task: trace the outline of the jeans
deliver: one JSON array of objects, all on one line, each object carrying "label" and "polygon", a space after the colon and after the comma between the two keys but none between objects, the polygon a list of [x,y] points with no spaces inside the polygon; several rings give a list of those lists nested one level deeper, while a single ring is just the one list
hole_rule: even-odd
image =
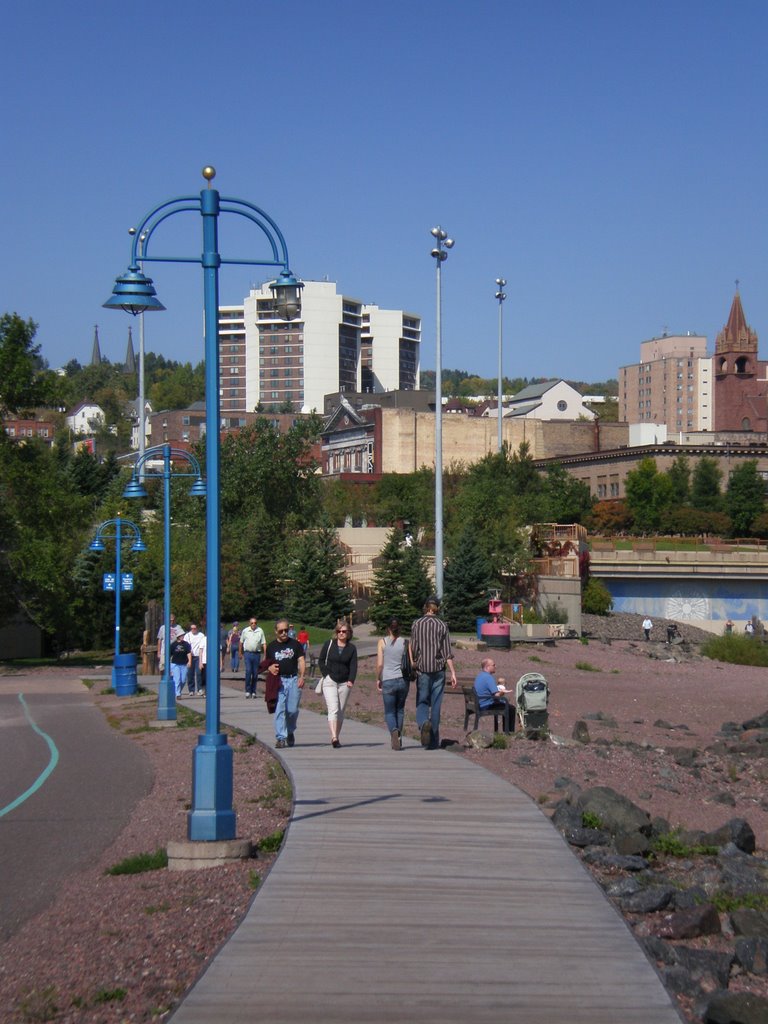
[{"label": "jeans", "polygon": [[261,652],[256,652],[244,651],[245,671],[245,692],[255,697],[257,688],[257,681],[261,657]]},{"label": "jeans", "polygon": [[417,679],[416,712],[417,725],[420,730],[426,721],[430,721],[432,732],[432,738],[430,749],[439,748],[440,744],[439,732],[440,714],[445,685],[445,669],[434,672],[419,672]]},{"label": "jeans", "polygon": [[231,649],[231,670],[236,673],[238,672],[240,660],[239,651],[239,647],[235,647]]},{"label": "jeans", "polygon": [[202,670],[200,664],[200,658],[193,655],[191,666],[188,672],[187,679],[188,686],[190,694],[196,691],[201,692],[203,688]]},{"label": "jeans", "polygon": [[183,693],[184,686],[187,680],[187,664],[174,664],[172,661],[170,665],[170,676],[174,686],[175,692],[175,696],[178,697]]},{"label": "jeans", "polygon": [[298,676],[282,677],[275,712],[275,724],[276,740],[286,740],[296,729],[301,695],[301,691],[298,685]]},{"label": "jeans", "polygon": [[402,735],[404,719],[404,711],[410,685],[407,681],[401,677],[382,680],[382,694],[386,724],[390,733],[395,729]]}]

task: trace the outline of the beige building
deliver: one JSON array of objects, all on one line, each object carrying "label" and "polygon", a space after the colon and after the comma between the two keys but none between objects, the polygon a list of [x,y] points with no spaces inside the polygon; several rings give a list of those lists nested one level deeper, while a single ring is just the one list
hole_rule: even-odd
[{"label": "beige building", "polygon": [[619,418],[626,423],[666,426],[667,436],[672,437],[682,432],[711,430],[714,424],[712,374],[712,359],[707,356],[707,337],[690,333],[685,335],[666,335],[641,343],[640,363],[621,367],[619,371]]}]

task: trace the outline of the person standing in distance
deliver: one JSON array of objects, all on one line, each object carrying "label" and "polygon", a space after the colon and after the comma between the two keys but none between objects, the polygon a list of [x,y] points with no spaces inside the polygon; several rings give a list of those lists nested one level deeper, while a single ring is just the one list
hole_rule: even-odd
[{"label": "person standing in distance", "polygon": [[450,635],[446,625],[437,615],[439,608],[439,598],[432,594],[425,603],[423,616],[415,620],[411,628],[410,646],[412,662],[417,671],[416,715],[422,746],[427,749],[440,749],[439,727],[441,707],[445,686],[447,668],[450,675],[451,687],[457,688],[457,680],[452,654]]},{"label": "person standing in distance", "polygon": [[305,658],[303,649],[296,639],[289,637],[289,624],[287,619],[279,619],[275,624],[276,639],[270,642],[266,648],[266,657],[279,664],[280,686],[275,713],[276,748],[294,747],[301,692],[304,686],[305,666]]},{"label": "person standing in distance", "polygon": [[650,617],[646,616],[642,623],[642,627],[646,641],[650,641],[650,635],[653,625],[652,621]]},{"label": "person standing in distance", "polygon": [[249,625],[244,628],[240,635],[240,651],[242,652],[245,666],[245,688],[246,698],[256,698],[257,682],[262,654],[266,645],[266,638],[263,630],[258,624],[256,616],[252,616],[249,621]]},{"label": "person standing in distance", "polygon": [[[163,672],[165,660],[165,623],[160,625],[157,636],[157,648],[159,671]],[[176,623],[175,615],[171,612],[170,617],[170,635],[171,641],[179,637],[184,635],[184,629]]]}]

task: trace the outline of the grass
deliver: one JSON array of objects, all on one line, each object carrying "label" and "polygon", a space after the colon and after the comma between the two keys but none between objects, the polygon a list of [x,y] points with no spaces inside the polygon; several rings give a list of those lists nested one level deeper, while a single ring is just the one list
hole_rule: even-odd
[{"label": "grass", "polygon": [[688,858],[694,856],[716,855],[719,847],[695,844],[691,845],[684,843],[680,837],[680,830],[676,829],[671,832],[662,835],[656,838],[651,846],[653,854],[682,858]]},{"label": "grass", "polygon": [[284,834],[284,830],[280,829],[270,835],[265,837],[258,842],[258,847],[261,852],[268,853],[274,853],[278,851],[282,844]]},{"label": "grass", "polygon": [[127,990],[119,987],[112,989],[100,989],[95,995],[93,1000],[95,1004],[99,1005],[114,1002],[120,1002],[124,1001],[127,995]]},{"label": "grass", "polygon": [[741,635],[731,635],[711,638],[703,646],[701,652],[704,656],[719,661],[734,664],[768,667],[768,645],[756,639]]},{"label": "grass", "polygon": [[598,815],[593,812],[587,811],[582,813],[582,826],[585,828],[600,830],[604,828],[604,824]]},{"label": "grass", "polygon": [[264,808],[270,808],[280,801],[290,802],[292,794],[292,788],[289,779],[279,764],[271,762],[267,770],[267,776],[271,784],[267,792],[257,800]]},{"label": "grass", "polygon": [[144,913],[150,916],[159,913],[164,913],[170,909],[170,904],[164,901],[164,902],[154,905],[149,905],[144,908]]},{"label": "grass", "polygon": [[574,666],[577,670],[589,672],[600,672],[603,670],[593,665],[589,662],[585,661],[577,661]]},{"label": "grass", "polygon": [[759,911],[768,911],[768,893],[749,893],[737,896],[723,892],[716,892],[710,900],[719,912],[729,912],[738,909],[751,909]]},{"label": "grass", "polygon": [[262,878],[260,874],[254,870],[249,870],[248,882],[249,888],[254,891],[255,891],[261,886]]},{"label": "grass", "polygon": [[498,732],[494,733],[493,740],[491,744],[491,749],[507,749],[509,745],[507,737],[502,733]]},{"label": "grass", "polygon": [[27,989],[20,1000],[20,1007],[22,1018],[25,1022],[44,1022],[54,1020],[58,1014],[57,991],[54,986],[48,986],[40,990],[36,989]]},{"label": "grass", "polygon": [[159,849],[152,853],[144,853],[126,858],[106,870],[106,874],[114,876],[118,875],[137,874],[167,868],[168,862],[168,857],[165,849]]}]

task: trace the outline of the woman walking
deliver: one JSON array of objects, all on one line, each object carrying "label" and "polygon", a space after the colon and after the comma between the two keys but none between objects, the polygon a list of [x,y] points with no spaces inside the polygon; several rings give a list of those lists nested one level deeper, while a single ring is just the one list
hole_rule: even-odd
[{"label": "woman walking", "polygon": [[342,621],[335,628],[334,637],[324,643],[319,656],[318,663],[322,676],[322,691],[328,711],[328,720],[332,746],[337,749],[341,746],[339,738],[344,716],[344,710],[351,688],[354,684],[357,671],[357,653],[355,645],[351,643],[352,633],[351,627]]},{"label": "woman walking", "polygon": [[390,733],[392,750],[402,749],[402,739],[405,705],[409,690],[409,681],[403,676],[402,665],[407,643],[400,635],[400,624],[398,618],[392,618],[387,625],[387,636],[379,639],[377,650],[377,688],[382,695],[386,723]]}]

